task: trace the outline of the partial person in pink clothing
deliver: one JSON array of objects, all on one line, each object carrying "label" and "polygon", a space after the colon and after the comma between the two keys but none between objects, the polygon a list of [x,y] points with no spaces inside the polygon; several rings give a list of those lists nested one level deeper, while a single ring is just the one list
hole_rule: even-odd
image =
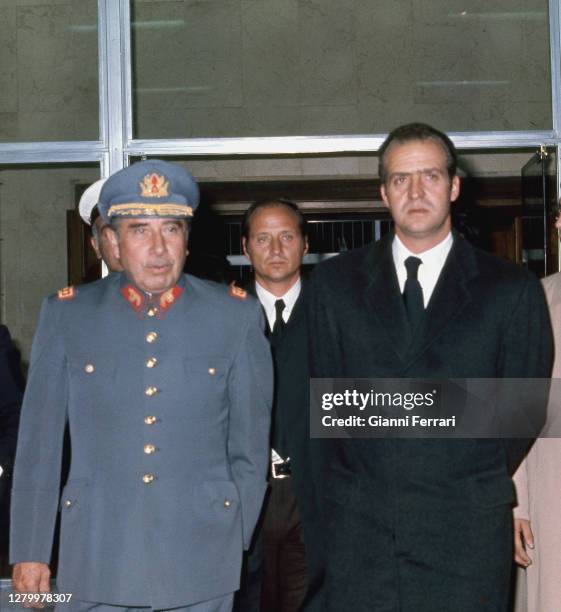
[{"label": "partial person in pink clothing", "polygon": [[[561,608],[561,439],[554,437],[539,437],[514,476],[518,500],[518,504],[514,511],[514,560],[522,569],[518,571],[515,612],[559,612]],[[547,428],[559,432],[561,428],[559,423],[561,411],[561,381],[554,379],[561,379],[561,273],[557,273],[542,280],[546,296],[554,332],[555,358],[552,375],[553,379],[550,397]],[[556,228],[561,229],[561,216],[556,223]]]}]

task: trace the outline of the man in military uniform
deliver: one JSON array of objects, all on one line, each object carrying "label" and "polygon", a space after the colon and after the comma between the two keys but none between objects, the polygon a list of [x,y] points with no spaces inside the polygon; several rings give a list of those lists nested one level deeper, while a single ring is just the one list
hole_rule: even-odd
[{"label": "man in military uniform", "polygon": [[86,225],[91,226],[91,230],[92,234],[90,239],[91,245],[95,252],[98,260],[102,259],[110,272],[119,271],[123,269],[119,261],[112,251],[109,236],[106,230],[108,226],[107,222],[103,219],[99,213],[98,203],[100,194],[106,179],[99,179],[88,187],[83,193],[80,199],[78,208],[80,216]]},{"label": "man in military uniform", "polygon": [[11,554],[14,586],[17,591],[44,591],[48,588],[49,562],[59,496],[60,460],[65,422],[69,422],[72,450],[70,474],[60,500],[62,518],[57,586],[61,593],[73,593],[70,610],[103,610],[107,605],[156,609],[185,608],[193,612],[230,611],[234,591],[238,588],[242,550],[249,545],[266,487],[272,377],[270,352],[263,334],[260,304],[243,294],[229,295],[227,288],[182,274],[186,253],[187,223],[198,203],[198,189],[192,177],[178,166],[155,160],[138,163],[109,177],[100,195],[100,215],[111,225],[110,235],[113,251],[126,271],[78,288],[67,288],[44,302],[33,346],[29,382],[24,401],[15,467],[12,507]]}]

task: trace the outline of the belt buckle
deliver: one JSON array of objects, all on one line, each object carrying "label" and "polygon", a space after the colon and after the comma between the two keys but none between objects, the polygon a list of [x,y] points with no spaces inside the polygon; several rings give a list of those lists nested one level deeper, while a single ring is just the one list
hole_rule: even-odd
[{"label": "belt buckle", "polygon": [[288,462],[286,461],[279,461],[275,462],[271,462],[271,474],[272,478],[277,479],[284,479],[289,477],[289,475],[287,474],[277,474],[277,466],[285,465],[284,464]]}]

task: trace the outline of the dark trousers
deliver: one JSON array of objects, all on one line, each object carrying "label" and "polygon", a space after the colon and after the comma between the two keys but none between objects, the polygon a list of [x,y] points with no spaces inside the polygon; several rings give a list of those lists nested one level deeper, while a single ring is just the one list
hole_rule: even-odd
[{"label": "dark trousers", "polygon": [[[296,612],[300,609],[306,594],[308,582],[305,549],[297,504],[291,477],[282,479],[272,479],[264,507],[264,513],[256,534],[254,545],[246,561],[242,578],[242,588],[236,597],[235,612]],[[259,596],[262,604],[258,607]]]}]

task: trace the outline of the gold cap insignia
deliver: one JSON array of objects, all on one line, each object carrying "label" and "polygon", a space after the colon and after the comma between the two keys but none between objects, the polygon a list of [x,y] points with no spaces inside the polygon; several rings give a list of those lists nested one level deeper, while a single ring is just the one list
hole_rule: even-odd
[{"label": "gold cap insignia", "polygon": [[154,198],[169,197],[169,181],[167,181],[165,176],[159,174],[154,173],[150,174],[147,174],[140,183],[141,193],[142,197]]},{"label": "gold cap insignia", "polygon": [[229,292],[231,296],[239,299],[244,300],[247,298],[247,291],[237,286],[236,286],[234,282],[233,281],[230,285],[230,290]]},{"label": "gold cap insignia", "polygon": [[69,286],[63,288],[58,291],[57,296],[59,300],[67,300],[72,299],[74,298],[76,294],[75,289],[73,286]]}]

